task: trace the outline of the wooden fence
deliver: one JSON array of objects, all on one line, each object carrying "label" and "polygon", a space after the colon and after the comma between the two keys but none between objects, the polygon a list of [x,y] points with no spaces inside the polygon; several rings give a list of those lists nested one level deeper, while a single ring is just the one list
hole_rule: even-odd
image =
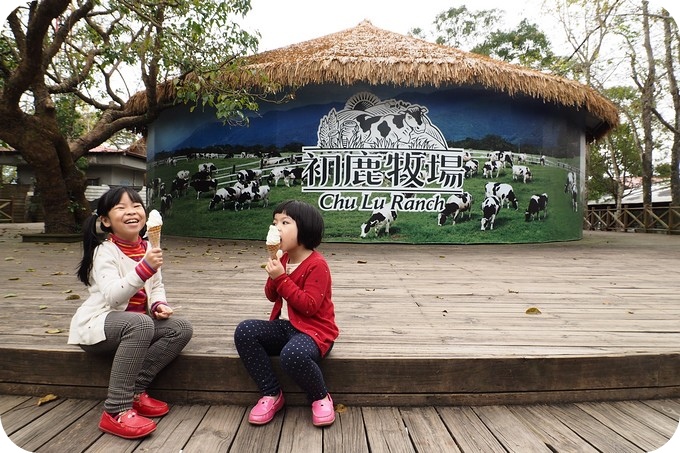
[{"label": "wooden fence", "polygon": [[0,199],[0,222],[13,222],[12,211],[12,205],[13,203],[11,199]]},{"label": "wooden fence", "polygon": [[680,234],[680,206],[672,206],[668,203],[657,203],[648,208],[639,204],[622,206],[618,216],[615,205],[589,205],[584,221],[584,229],[591,230],[597,230],[664,233],[671,234]]}]

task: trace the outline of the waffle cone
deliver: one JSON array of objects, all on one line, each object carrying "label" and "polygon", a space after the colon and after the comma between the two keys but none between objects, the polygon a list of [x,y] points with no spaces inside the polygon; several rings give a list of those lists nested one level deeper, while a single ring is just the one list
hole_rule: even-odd
[{"label": "waffle cone", "polygon": [[154,226],[156,227],[152,227],[147,230],[147,237],[152,247],[160,247],[160,243],[161,233],[162,226]]},{"label": "waffle cone", "polygon": [[277,253],[280,248],[280,245],[276,244],[277,245],[273,245],[267,244],[266,247],[269,257],[274,260],[278,259]]}]

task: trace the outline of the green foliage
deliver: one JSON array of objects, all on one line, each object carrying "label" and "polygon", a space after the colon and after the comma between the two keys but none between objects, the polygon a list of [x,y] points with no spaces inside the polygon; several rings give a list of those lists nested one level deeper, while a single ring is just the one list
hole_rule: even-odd
[{"label": "green foliage", "polygon": [[550,42],[545,33],[540,30],[537,25],[530,23],[524,18],[516,29],[507,31],[499,30],[490,32],[483,43],[473,48],[472,52],[490,56],[504,61],[538,69],[542,69],[551,67],[555,58],[552,52]]},{"label": "green foliage", "polygon": [[660,177],[663,178],[670,178],[671,176],[672,167],[670,163],[662,163],[655,166],[655,174]]},{"label": "green foliage", "polygon": [[617,197],[617,176],[623,179],[632,176],[640,176],[642,172],[641,159],[632,129],[629,123],[624,123],[612,130],[606,139],[594,144],[590,149],[590,157],[587,171],[589,178],[587,183],[589,199],[597,199],[606,194]]},{"label": "green foliage", "polygon": [[[499,28],[502,24],[502,11],[497,9],[481,10],[471,10],[464,6],[451,8],[437,15],[434,22],[433,40],[437,43],[488,56],[511,63],[518,64],[539,69],[551,67],[555,58],[548,37],[534,24],[530,23],[525,19],[520,22],[515,29],[508,30]],[[414,28],[409,32],[414,36],[425,38],[428,33],[421,28]]]}]

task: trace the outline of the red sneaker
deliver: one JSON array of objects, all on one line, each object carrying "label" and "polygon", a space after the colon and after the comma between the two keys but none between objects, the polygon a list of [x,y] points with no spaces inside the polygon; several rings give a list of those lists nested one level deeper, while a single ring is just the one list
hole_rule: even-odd
[{"label": "red sneaker", "polygon": [[152,398],[145,392],[143,392],[134,398],[133,405],[133,409],[136,410],[139,415],[146,417],[161,417],[169,412],[168,404],[162,401]]},{"label": "red sneaker", "polygon": [[156,425],[154,421],[139,415],[132,409],[121,413],[115,417],[104,411],[99,424],[99,429],[105,432],[127,439],[135,439],[147,436],[156,429]]},{"label": "red sneaker", "polygon": [[331,425],[335,419],[335,414],[333,401],[329,393],[327,396],[320,400],[314,401],[312,404],[312,419],[313,425],[318,426],[318,427]]},{"label": "red sneaker", "polygon": [[285,400],[281,391],[280,391],[279,395],[274,397],[270,396],[265,396],[259,399],[256,405],[251,410],[249,416],[249,421],[251,424],[262,425],[270,422],[278,411],[283,408]]}]

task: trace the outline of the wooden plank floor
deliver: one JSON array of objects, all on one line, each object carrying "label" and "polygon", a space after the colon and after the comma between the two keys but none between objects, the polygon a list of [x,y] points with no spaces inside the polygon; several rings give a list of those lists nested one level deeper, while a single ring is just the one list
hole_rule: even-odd
[{"label": "wooden plank floor", "polygon": [[126,440],[102,433],[96,428],[102,409],[101,402],[93,400],[61,399],[39,406],[33,396],[0,396],[0,420],[6,433],[12,442],[27,451],[60,453],[95,452],[236,452],[327,453],[334,452],[371,453],[388,452],[547,452],[650,452],[666,445],[677,430],[680,413],[680,399],[565,404],[557,405],[512,405],[437,407],[338,407],[336,421],[332,426],[321,429],[312,426],[308,407],[288,407],[266,426],[252,426],[247,421],[247,407],[230,405],[176,405],[167,416],[158,420],[158,429],[144,440]]},{"label": "wooden plank floor", "polygon": [[[465,405],[663,398],[680,398],[680,236],[603,232],[584,232],[584,240],[563,243],[474,245],[321,244],[333,272],[336,312],[341,334],[331,354],[322,364],[328,383],[338,402],[353,406]],[[52,392],[64,397],[102,398],[108,379],[107,361],[91,357],[66,342],[70,317],[88,293],[74,276],[81,254],[80,243],[23,243],[20,233],[35,230],[35,226],[0,225],[0,393],[34,395]],[[265,255],[261,242],[170,237],[162,239],[167,259],[163,271],[169,299],[194,325],[194,337],[178,360],[162,372],[155,385],[159,395],[177,403],[249,404],[256,392],[239,362],[231,337],[237,322],[250,317],[265,318],[270,307],[261,290],[266,275],[260,266]],[[304,398],[283,379],[291,404],[304,404]],[[541,314],[526,314],[531,307]]]}]

